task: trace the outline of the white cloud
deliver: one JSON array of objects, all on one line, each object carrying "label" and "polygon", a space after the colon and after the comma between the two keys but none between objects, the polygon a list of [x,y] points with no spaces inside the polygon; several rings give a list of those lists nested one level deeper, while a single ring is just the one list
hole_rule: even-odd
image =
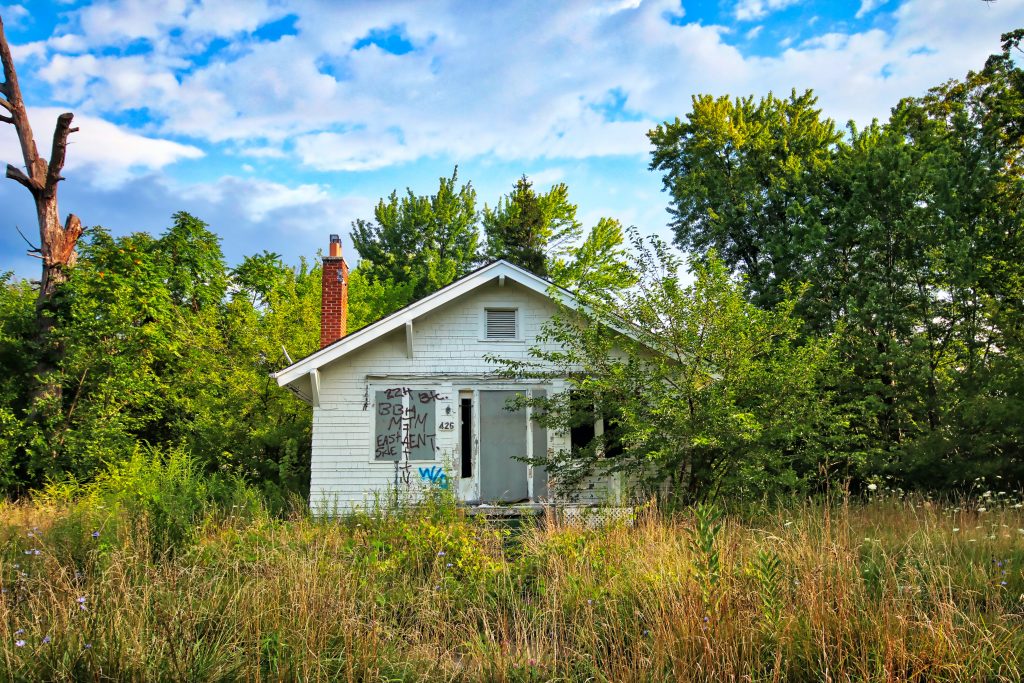
[{"label": "white cloud", "polygon": [[238,155],[260,159],[282,159],[288,156],[280,147],[261,145],[245,146],[238,151]]},{"label": "white cloud", "polygon": [[859,8],[854,17],[858,19],[862,18],[887,2],[887,0],[862,0]]},{"label": "white cloud", "polygon": [[[90,178],[93,185],[109,187],[123,184],[131,177],[162,168],[183,159],[195,159],[203,156],[203,152],[198,148],[168,140],[143,136],[126,130],[102,119],[77,114],[72,123],[81,130],[70,135],[64,170],[72,173],[82,169],[89,169],[85,175]],[[64,110],[53,108],[33,108],[29,113],[37,145],[44,154],[48,153],[56,119]],[[19,167],[24,163],[13,127],[7,125],[0,129],[0,159]]]},{"label": "white cloud", "polygon": [[0,4],[0,16],[3,20],[6,28],[16,28],[25,24],[30,15],[29,11],[22,4]]},{"label": "white cloud", "polygon": [[10,44],[9,46],[17,69],[20,73],[24,73],[24,67],[27,62],[45,57],[46,51],[46,45],[44,41],[36,41],[22,44]]},{"label": "white cloud", "polygon": [[762,31],[765,25],[758,25],[748,30],[745,34],[745,38],[748,40],[754,40]]},{"label": "white cloud", "polygon": [[[1022,18],[1010,1],[983,7],[957,0],[907,0],[893,13],[894,29],[853,32],[837,29],[797,44],[784,39],[776,56],[748,56],[730,44],[728,27],[666,20],[681,13],[678,0],[632,0],[504,5],[393,3],[337,3],[315,0],[257,3],[251,16],[228,3],[169,0],[149,14],[142,0],[106,0],[75,15],[93,45],[120,44],[144,36],[153,42],[153,52],[125,57],[64,52],[52,38],[49,49],[58,51],[37,74],[81,113],[102,116],[129,109],[146,109],[153,119],[149,132],[221,144],[237,156],[284,160],[291,156],[315,171],[369,171],[437,156],[460,160],[490,155],[502,161],[645,154],[649,147],[644,133],[661,120],[687,113],[692,93],[760,94],[814,88],[826,113],[840,121],[881,117],[901,98],[981,66],[986,55],[998,48],[998,34]],[[287,12],[295,12],[299,35],[259,43],[239,36]],[[353,49],[361,37],[394,29],[414,49],[398,56],[374,45]],[[744,21],[783,9],[799,0],[743,0],[731,8]],[[233,37],[231,48],[195,66],[183,56],[215,35]],[[748,40],[756,37],[761,25],[747,29]],[[171,39],[167,27],[175,27],[180,37]]]},{"label": "white cloud", "polygon": [[738,21],[746,21],[755,20],[764,17],[770,13],[779,11],[797,3],[802,0],[739,0],[734,9],[734,15]]},{"label": "white cloud", "polygon": [[275,182],[258,179],[248,179],[226,176],[214,183],[184,186],[179,190],[186,199],[201,199],[213,203],[222,203],[229,197],[238,202],[240,210],[248,220],[258,223],[262,221],[270,214],[282,209],[321,204],[331,201],[331,197],[324,186],[317,184],[301,184],[294,187]]},{"label": "white cloud", "polygon": [[563,168],[551,167],[543,170],[528,174],[529,180],[534,184],[535,188],[547,188],[554,184],[562,181],[565,176],[565,172]]}]

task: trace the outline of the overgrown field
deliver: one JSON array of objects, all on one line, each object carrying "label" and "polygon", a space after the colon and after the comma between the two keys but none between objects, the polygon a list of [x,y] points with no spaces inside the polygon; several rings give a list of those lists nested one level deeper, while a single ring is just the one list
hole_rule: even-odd
[{"label": "overgrown field", "polygon": [[413,512],[354,516],[335,521],[272,517],[243,489],[202,482],[194,474],[144,462],[121,480],[0,507],[0,679],[237,680],[608,680],[1020,680],[1024,654],[1024,516],[1012,503],[947,506],[906,498],[802,507],[748,518],[725,516],[720,525],[709,508],[672,516],[642,511],[635,525],[586,530],[549,523],[513,531],[464,518],[443,502]]}]

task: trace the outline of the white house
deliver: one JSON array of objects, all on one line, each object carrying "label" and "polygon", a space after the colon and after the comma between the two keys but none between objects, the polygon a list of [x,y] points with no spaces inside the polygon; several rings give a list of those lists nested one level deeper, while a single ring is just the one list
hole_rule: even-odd
[{"label": "white house", "polygon": [[[507,410],[507,402],[517,393],[560,392],[568,388],[563,379],[508,381],[485,356],[525,360],[543,325],[561,305],[577,305],[570,293],[553,289],[548,281],[505,261],[493,262],[432,294],[350,335],[346,334],[348,268],[343,259],[339,237],[332,234],[329,254],[324,258],[321,349],[273,375],[279,383],[313,406],[313,426],[310,503],[314,509],[339,510],[363,505],[392,488],[415,490],[430,486],[453,489],[459,500],[472,504],[550,501],[557,496],[596,501],[618,496],[616,482],[593,480],[581,490],[560,492],[542,467],[533,467],[520,459],[570,448],[571,434],[544,429],[531,419],[531,409]],[[596,420],[593,433],[601,433],[601,421]]]}]

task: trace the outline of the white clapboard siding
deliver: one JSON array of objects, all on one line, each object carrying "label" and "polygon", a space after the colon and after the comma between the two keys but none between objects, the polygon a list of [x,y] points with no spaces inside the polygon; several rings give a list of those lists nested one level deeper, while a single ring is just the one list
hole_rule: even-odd
[{"label": "white clapboard siding", "polygon": [[[514,359],[526,359],[543,324],[556,312],[555,304],[544,296],[511,280],[503,283],[492,281],[413,320],[412,358],[408,356],[407,331],[399,328],[319,368],[319,406],[314,407],[311,476],[311,504],[314,510],[341,512],[373,503],[376,497],[385,496],[397,477],[393,462],[372,462],[374,387],[382,387],[390,382],[380,376],[423,377],[445,373],[456,375],[487,375],[496,371],[496,365],[485,360],[487,354]],[[474,387],[473,380],[456,378],[431,382],[404,379],[393,382],[396,386],[424,387],[429,384],[445,398],[436,403],[436,418],[458,419],[458,390]],[[436,431],[437,462],[411,462],[412,475],[418,474],[418,467],[452,467],[457,451],[458,430]],[[513,312],[513,333],[510,339],[489,339],[487,310]],[[583,500],[607,497],[606,482],[596,481],[582,493]],[[551,432],[548,438],[548,449],[568,448],[568,435]]]}]

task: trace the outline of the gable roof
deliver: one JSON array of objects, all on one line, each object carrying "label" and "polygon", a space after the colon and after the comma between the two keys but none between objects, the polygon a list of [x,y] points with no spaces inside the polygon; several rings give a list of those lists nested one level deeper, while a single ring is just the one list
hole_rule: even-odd
[{"label": "gable roof", "polygon": [[[581,307],[576,298],[568,291],[554,286],[548,281],[522,268],[502,259],[484,266],[439,290],[323,348],[279,371],[271,374],[280,386],[286,386],[300,379],[307,378],[311,372],[404,326],[408,323],[494,280],[506,278],[556,302],[575,308]],[[304,393],[293,388],[300,396]]]}]

